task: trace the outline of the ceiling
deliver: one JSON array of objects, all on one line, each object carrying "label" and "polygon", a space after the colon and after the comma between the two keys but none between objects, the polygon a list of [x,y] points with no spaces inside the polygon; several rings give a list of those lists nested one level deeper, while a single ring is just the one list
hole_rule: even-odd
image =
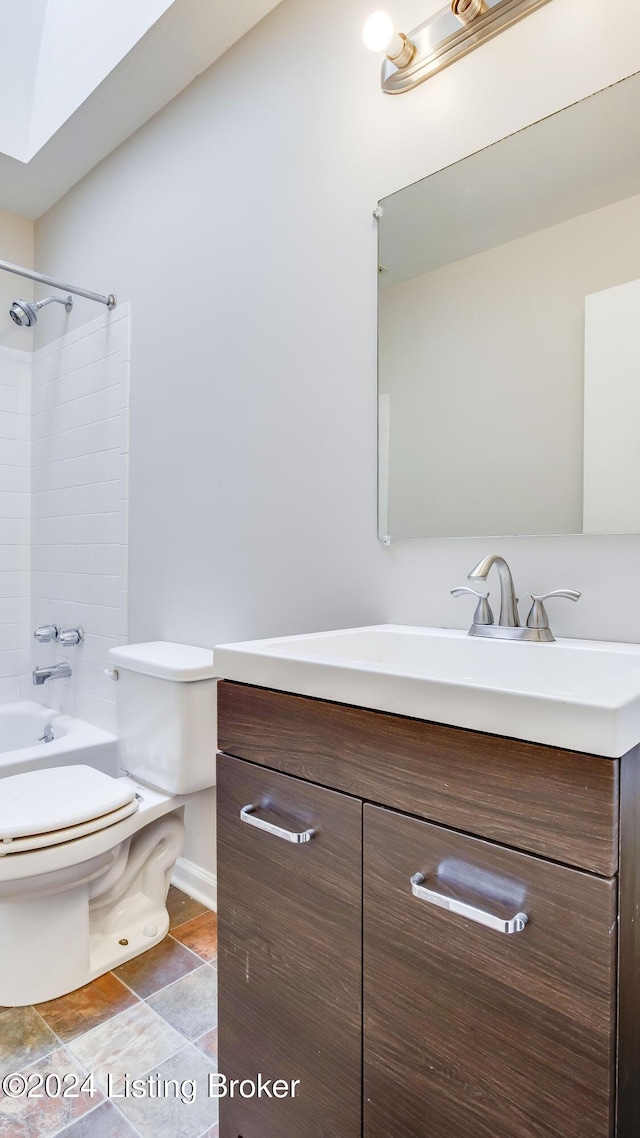
[{"label": "ceiling", "polygon": [[63,0],[32,0],[18,7],[9,0],[0,0],[0,92],[5,113],[0,122],[0,209],[35,220],[102,159],[156,113],[266,15],[280,0],[147,0]]}]

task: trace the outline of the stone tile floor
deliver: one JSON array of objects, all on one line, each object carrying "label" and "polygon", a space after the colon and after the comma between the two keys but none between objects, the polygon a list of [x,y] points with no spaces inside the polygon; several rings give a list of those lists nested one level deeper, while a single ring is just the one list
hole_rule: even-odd
[{"label": "stone tile floor", "polygon": [[[0,1077],[16,1072],[44,1097],[9,1098],[0,1089],[0,1138],[218,1138],[217,1103],[207,1095],[208,1075],[217,1069],[217,942],[215,914],[172,886],[167,901],[171,922],[169,935],[151,950],[67,996],[31,1007],[0,1009]],[[63,1089],[78,1091],[89,1073],[93,1075],[94,1093],[81,1092],[66,1098],[56,1096],[56,1078],[46,1083],[47,1075],[69,1076]],[[121,1097],[125,1077],[143,1080],[144,1097]],[[188,1103],[191,1093],[191,1080],[196,1084],[195,1100]],[[159,1096],[153,1092],[160,1086],[165,1092]],[[44,1094],[47,1084],[54,1094]]]}]

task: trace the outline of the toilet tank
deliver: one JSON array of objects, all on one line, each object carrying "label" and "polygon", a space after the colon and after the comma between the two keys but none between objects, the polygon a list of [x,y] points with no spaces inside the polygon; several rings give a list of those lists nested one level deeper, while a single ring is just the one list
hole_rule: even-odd
[{"label": "toilet tank", "polygon": [[117,674],[116,699],[120,764],[133,778],[167,793],[176,795],[187,794],[215,785],[217,729],[216,710],[216,683],[213,670],[213,652],[202,648],[160,641],[113,648],[109,652],[110,664]]}]

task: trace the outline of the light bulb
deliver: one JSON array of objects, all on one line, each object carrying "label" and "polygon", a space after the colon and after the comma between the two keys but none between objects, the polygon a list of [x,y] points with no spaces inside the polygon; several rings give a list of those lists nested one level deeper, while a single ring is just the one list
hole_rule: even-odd
[{"label": "light bulb", "polygon": [[388,14],[382,11],[377,11],[370,16],[365,23],[363,31],[363,39],[366,47],[370,50],[376,52],[385,51],[394,37],[394,30],[393,23]]},{"label": "light bulb", "polygon": [[395,32],[391,18],[384,11],[379,11],[372,14],[366,21],[363,31],[363,37],[365,45],[374,52],[385,52],[389,60],[399,69],[406,67],[413,60],[416,50],[415,45],[405,35]]}]

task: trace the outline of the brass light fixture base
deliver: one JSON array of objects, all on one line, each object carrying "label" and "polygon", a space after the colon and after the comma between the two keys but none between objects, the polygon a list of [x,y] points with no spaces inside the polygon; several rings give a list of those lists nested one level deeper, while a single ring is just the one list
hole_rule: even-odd
[{"label": "brass light fixture base", "polygon": [[550,0],[452,0],[451,4],[404,37],[416,48],[411,59],[405,66],[397,66],[390,58],[385,58],[382,68],[381,85],[385,93],[398,94],[410,90],[548,2]]}]

